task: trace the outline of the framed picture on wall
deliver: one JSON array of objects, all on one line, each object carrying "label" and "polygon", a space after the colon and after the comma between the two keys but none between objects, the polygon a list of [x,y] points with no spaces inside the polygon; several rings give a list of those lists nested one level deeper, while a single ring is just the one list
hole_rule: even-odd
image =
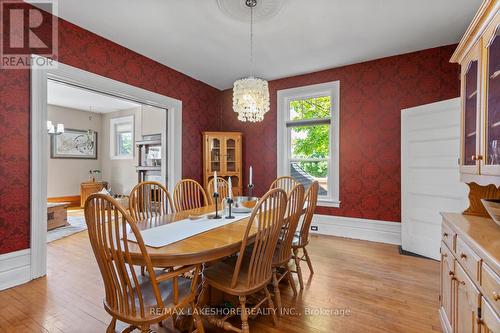
[{"label": "framed picture on wall", "polygon": [[97,132],[93,131],[73,129],[65,129],[64,133],[57,135],[52,135],[51,142],[51,158],[55,159],[59,158],[74,159],[97,159]]}]

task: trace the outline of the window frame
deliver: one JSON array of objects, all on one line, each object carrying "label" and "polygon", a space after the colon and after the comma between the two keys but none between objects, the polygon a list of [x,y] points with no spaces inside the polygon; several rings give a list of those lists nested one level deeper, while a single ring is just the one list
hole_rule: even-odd
[{"label": "window frame", "polygon": [[[339,152],[340,90],[340,80],[330,82],[280,90],[277,93],[277,176],[290,176],[290,163],[297,159],[291,157],[291,127],[286,124],[300,123],[306,126],[323,124],[329,120],[330,131],[330,135],[328,163],[328,196],[318,196],[318,206],[331,207],[340,207],[339,192],[339,176],[340,156]],[[331,104],[331,118],[318,118],[312,121],[306,120],[290,120],[290,112],[289,105],[292,100],[330,96]],[[308,122],[311,124],[304,124]]]},{"label": "window frame", "polygon": [[[110,158],[113,160],[126,160],[134,158],[135,142],[135,122],[134,115],[126,115],[128,116],[123,116],[112,118],[110,120],[110,134],[109,138],[110,146]],[[132,148],[130,154],[124,155],[118,155],[117,147],[118,141],[117,135],[120,133],[124,133],[123,131],[119,132],[116,129],[117,125],[126,124],[130,122],[131,128],[132,144]]]}]

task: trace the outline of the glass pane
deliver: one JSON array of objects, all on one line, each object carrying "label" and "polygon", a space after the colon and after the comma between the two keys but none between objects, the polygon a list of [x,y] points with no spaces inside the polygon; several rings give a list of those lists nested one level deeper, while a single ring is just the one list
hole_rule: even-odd
[{"label": "glass pane", "polygon": [[212,172],[216,171],[220,171],[220,140],[218,139],[211,139],[210,146],[210,171]]},{"label": "glass pane", "polygon": [[227,171],[233,172],[236,171],[236,163],[235,144],[235,140],[233,139],[228,139],[226,142],[226,159],[227,165],[226,167]]},{"label": "glass pane", "polygon": [[477,89],[478,61],[472,61],[468,70],[465,76],[465,103],[464,126],[464,148],[463,165],[475,165],[475,160],[471,157],[476,154],[476,137],[477,135],[476,130],[477,108],[477,97],[478,99]]},{"label": "glass pane", "polygon": [[122,132],[117,134],[117,155],[121,156],[126,155],[130,155],[132,152],[132,133],[130,132]]},{"label": "glass pane", "polygon": [[330,96],[326,96],[322,97],[316,97],[312,98],[300,99],[290,101],[289,107],[290,113],[290,120],[316,119],[323,118],[327,118],[331,116],[331,103]]},{"label": "glass pane", "polygon": [[306,189],[310,186],[313,181],[317,180],[320,184],[318,195],[323,196],[328,196],[328,161],[316,161],[312,162],[308,161],[303,162],[292,162],[290,165],[290,175],[295,179],[301,183]]},{"label": "glass pane", "polygon": [[317,125],[315,126],[303,126],[290,128],[291,141],[291,154],[292,158],[328,158],[329,154],[330,125]]},{"label": "glass pane", "polygon": [[488,51],[488,93],[487,100],[488,104],[487,109],[488,114],[487,117],[488,121],[487,126],[487,145],[486,164],[493,165],[500,165],[500,42],[499,38],[500,32],[500,28],[498,28],[495,35],[494,39],[491,44]]}]

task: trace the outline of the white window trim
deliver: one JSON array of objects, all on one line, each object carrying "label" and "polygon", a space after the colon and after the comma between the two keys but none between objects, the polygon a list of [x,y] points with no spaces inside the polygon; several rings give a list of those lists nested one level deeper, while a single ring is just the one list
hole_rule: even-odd
[{"label": "white window trim", "polygon": [[[126,116],[122,116],[110,119],[110,134],[109,138],[110,142],[110,158],[113,160],[129,160],[134,158],[135,142],[135,122],[134,115],[128,115]],[[130,154],[126,155],[116,155],[116,137],[115,126],[118,124],[127,123],[131,122],[132,126],[131,130],[132,134],[132,150]]]},{"label": "white window trim", "polygon": [[289,176],[289,169],[288,165],[290,160],[289,137],[286,124],[289,119],[288,106],[290,100],[301,98],[308,98],[329,95],[332,102],[331,109],[330,137],[329,172],[328,176],[329,182],[328,197],[324,198],[318,197],[318,206],[331,207],[340,207],[339,192],[339,167],[340,163],[339,144],[340,98],[340,81],[331,82],[300,87],[280,90],[277,93],[277,176]]}]

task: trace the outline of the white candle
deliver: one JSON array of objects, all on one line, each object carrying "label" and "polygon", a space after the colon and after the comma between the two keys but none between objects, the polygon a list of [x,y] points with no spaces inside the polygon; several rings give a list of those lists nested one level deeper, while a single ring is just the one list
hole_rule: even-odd
[{"label": "white candle", "polygon": [[231,177],[229,177],[228,182],[228,192],[229,192],[228,194],[230,199],[232,199],[232,182]]},{"label": "white candle", "polygon": [[252,166],[250,166],[249,171],[249,185],[252,185],[253,183],[253,179],[252,181],[253,175],[253,170]]},{"label": "white candle", "polygon": [[218,185],[217,174],[215,170],[214,175],[214,182],[213,180],[214,188],[214,193],[218,193]]}]

